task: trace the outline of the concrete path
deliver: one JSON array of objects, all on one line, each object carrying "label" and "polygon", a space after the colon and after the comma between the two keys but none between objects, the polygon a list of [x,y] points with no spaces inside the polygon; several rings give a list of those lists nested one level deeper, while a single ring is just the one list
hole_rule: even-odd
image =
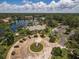
[{"label": "concrete path", "polygon": [[[11,49],[10,49],[6,58],[7,59],[48,59],[51,55],[52,48],[57,47],[59,47],[64,48],[62,46],[57,43],[50,43],[48,40],[48,38],[42,38],[42,42],[44,45],[44,47],[42,51],[38,53],[33,53],[29,51],[29,47],[33,42],[34,44],[35,39],[34,41],[34,38],[31,39],[27,38],[25,39],[27,40],[22,43],[19,42],[20,40],[13,45]],[[15,55],[11,55],[12,51],[15,51]],[[19,45],[19,48],[14,48],[14,46],[17,46],[15,45]],[[21,40],[22,40],[22,39],[21,38]]]}]

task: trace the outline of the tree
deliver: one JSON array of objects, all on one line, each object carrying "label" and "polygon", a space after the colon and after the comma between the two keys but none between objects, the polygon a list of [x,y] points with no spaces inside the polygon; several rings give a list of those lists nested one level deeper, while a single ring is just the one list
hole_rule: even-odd
[{"label": "tree", "polygon": [[20,29],[19,32],[20,34],[25,35],[30,35],[31,33],[32,32],[28,29]]},{"label": "tree", "polygon": [[56,27],[58,24],[56,20],[48,20],[48,24],[46,24],[50,27]]},{"label": "tree", "polygon": [[6,49],[5,47],[0,45],[0,53],[1,55],[5,53]]},{"label": "tree", "polygon": [[4,46],[0,45],[0,59],[4,59],[4,55],[6,51],[6,48]]},{"label": "tree", "polygon": [[79,29],[77,29],[73,32],[75,33],[69,37],[68,42],[67,44],[68,48],[73,48],[71,49],[78,48],[79,48]]},{"label": "tree", "polygon": [[4,59],[2,55],[0,53],[0,59]]},{"label": "tree", "polygon": [[73,49],[73,54],[77,56],[79,56],[79,49],[77,47],[74,51]]},{"label": "tree", "polygon": [[55,43],[54,42],[56,41],[56,37],[54,36],[49,36],[50,38],[49,42]]},{"label": "tree", "polygon": [[15,39],[14,38],[14,34],[11,32],[6,32],[5,35],[5,41],[7,45],[9,45],[13,44]]},{"label": "tree", "polygon": [[74,28],[79,27],[79,20],[77,16],[76,17],[74,16],[75,17],[69,16],[67,18],[65,17],[64,23],[65,25],[69,25],[69,26]]},{"label": "tree", "polygon": [[[79,57],[77,55],[73,54],[72,55],[69,51],[68,55],[68,59],[79,59]],[[77,53],[76,51],[75,53]]]},{"label": "tree", "polygon": [[48,28],[44,29],[45,34],[50,35],[52,30],[50,27],[46,27]]},{"label": "tree", "polygon": [[71,49],[73,49],[72,53],[71,53],[67,56],[69,56],[69,59],[79,59],[79,29],[76,29],[73,35],[69,37],[69,39],[67,45],[67,46],[71,52],[70,48]]},{"label": "tree", "polygon": [[54,49],[53,47],[51,54],[57,56],[62,56],[62,51],[60,47],[55,47]]},{"label": "tree", "polygon": [[71,32],[71,28],[67,28],[65,33],[63,34],[69,34]]}]

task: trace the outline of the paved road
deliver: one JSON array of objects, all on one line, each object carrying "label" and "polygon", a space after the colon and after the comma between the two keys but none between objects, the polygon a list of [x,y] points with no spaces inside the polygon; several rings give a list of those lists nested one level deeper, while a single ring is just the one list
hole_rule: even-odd
[{"label": "paved road", "polygon": [[63,34],[66,32],[66,28],[67,28],[69,27],[64,25],[60,26],[59,24],[59,26],[53,29],[52,32],[54,32],[55,31],[59,38],[59,42],[58,42],[61,46],[65,47],[65,43],[66,43],[69,35]]}]

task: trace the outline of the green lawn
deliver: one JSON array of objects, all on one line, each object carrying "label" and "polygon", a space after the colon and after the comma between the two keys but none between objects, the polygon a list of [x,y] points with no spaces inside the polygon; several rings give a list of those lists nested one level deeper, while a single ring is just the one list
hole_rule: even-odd
[{"label": "green lawn", "polygon": [[33,43],[30,47],[30,49],[34,52],[39,52],[43,49],[43,45],[39,43],[37,48],[36,43]]}]

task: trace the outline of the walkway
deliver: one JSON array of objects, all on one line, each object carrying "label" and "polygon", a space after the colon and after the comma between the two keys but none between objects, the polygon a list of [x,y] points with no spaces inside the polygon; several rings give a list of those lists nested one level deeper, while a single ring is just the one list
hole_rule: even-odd
[{"label": "walkway", "polygon": [[[30,43],[31,45],[34,41],[34,38],[30,39],[27,37],[26,36],[26,41],[20,42],[18,42],[22,40],[22,39],[15,43],[12,47],[8,53],[7,58],[5,59],[48,59],[51,55],[52,48],[56,47],[60,47],[63,48],[63,47],[56,43],[50,43],[48,40],[50,39],[46,37],[47,38],[43,38],[41,43],[45,44],[44,45],[44,47],[42,51],[38,53],[31,53],[29,50]],[[13,50],[14,52],[15,50],[15,55],[11,55]],[[16,46],[19,45],[19,47],[18,48],[14,48],[14,46]]]}]

